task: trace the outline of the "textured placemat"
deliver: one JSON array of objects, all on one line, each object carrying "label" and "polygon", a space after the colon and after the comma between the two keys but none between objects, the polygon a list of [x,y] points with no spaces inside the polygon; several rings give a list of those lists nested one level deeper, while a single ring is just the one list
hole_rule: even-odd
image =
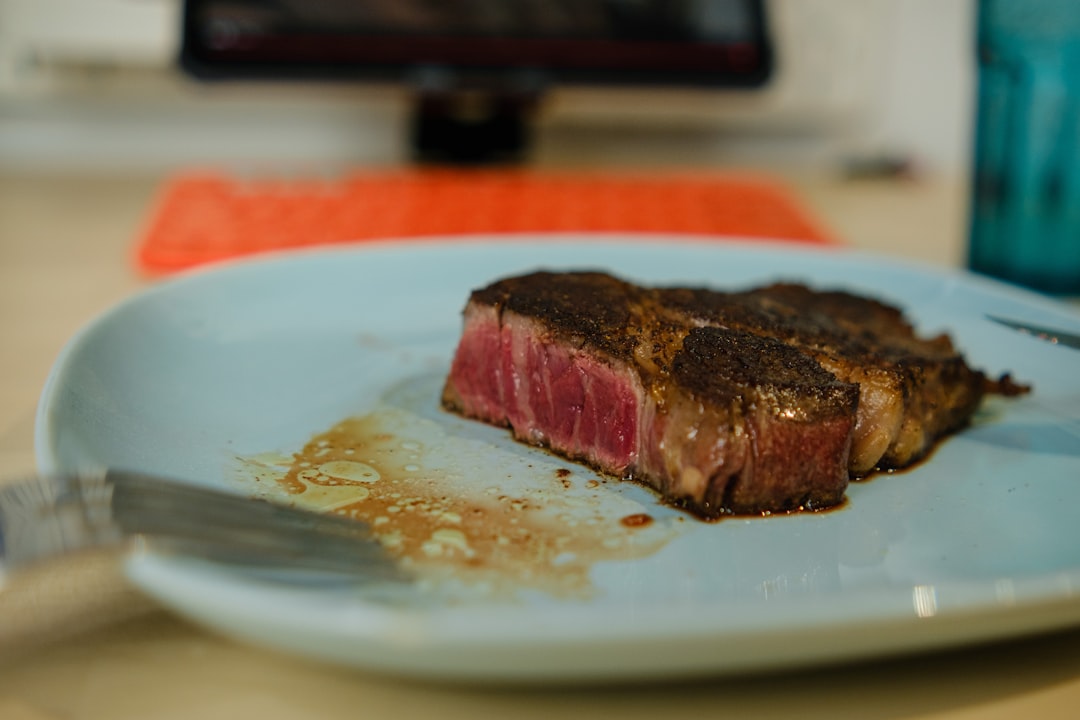
[{"label": "textured placemat", "polygon": [[177,175],[164,185],[136,249],[136,261],[141,271],[165,273],[225,259],[273,250],[389,239],[452,237],[464,234],[506,233],[509,242],[517,232],[613,232],[689,234],[706,236],[780,239],[825,245],[834,241],[783,185],[763,176],[738,174],[543,172],[539,171],[408,169],[357,173],[333,179],[246,179],[213,173]]}]

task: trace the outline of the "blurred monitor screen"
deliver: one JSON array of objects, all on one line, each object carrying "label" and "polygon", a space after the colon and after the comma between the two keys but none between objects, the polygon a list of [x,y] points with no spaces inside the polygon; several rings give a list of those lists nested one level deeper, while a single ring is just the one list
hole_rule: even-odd
[{"label": "blurred monitor screen", "polygon": [[200,78],[339,79],[414,81],[421,71],[444,71],[457,78],[509,78],[531,74],[543,83],[568,83],[755,87],[766,83],[772,64],[763,0],[419,0],[189,0],[185,3],[181,61],[186,70]]}]

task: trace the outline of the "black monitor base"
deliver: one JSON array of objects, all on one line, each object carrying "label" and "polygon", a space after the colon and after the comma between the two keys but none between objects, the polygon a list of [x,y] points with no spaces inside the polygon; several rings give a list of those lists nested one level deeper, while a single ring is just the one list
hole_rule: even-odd
[{"label": "black monitor base", "polygon": [[417,162],[468,165],[516,163],[524,160],[531,142],[532,118],[538,103],[538,94],[531,92],[461,89],[421,91],[416,99],[411,130],[412,151]]}]

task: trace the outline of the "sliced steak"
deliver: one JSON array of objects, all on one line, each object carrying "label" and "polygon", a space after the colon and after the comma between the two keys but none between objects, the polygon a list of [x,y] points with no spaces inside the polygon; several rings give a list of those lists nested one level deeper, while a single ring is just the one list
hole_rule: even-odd
[{"label": "sliced steak", "polygon": [[604,472],[641,481],[657,489],[665,498],[707,517],[825,507],[840,502],[849,479],[877,470],[902,468],[923,457],[939,439],[966,424],[986,393],[1019,394],[1029,390],[1006,376],[994,382],[968,365],[946,335],[922,339],[897,308],[851,293],[815,291],[798,284],[775,284],[738,292],[720,292],[705,288],[643,288],[602,273],[540,273],[502,280],[472,294],[465,309],[464,329],[443,393],[444,406],[467,416],[510,427],[519,439],[580,460]]},{"label": "sliced steak", "polygon": [[737,329],[697,325],[663,307],[661,294],[599,273],[537,273],[501,281],[473,293],[465,310],[464,329],[443,394],[444,406],[468,416],[510,427],[517,438],[585,462],[606,473],[637,480],[656,488],[664,498],[706,517],[826,507],[841,501],[848,481],[848,465],[859,387],[837,379],[808,354],[779,341]]},{"label": "sliced steak", "polygon": [[722,293],[707,289],[673,289],[660,291],[665,307],[697,324],[730,327],[778,339],[807,353],[840,379],[860,385],[860,398],[849,469],[854,476],[862,476],[876,469],[900,469],[923,457],[939,438],[965,424],[981,401],[987,384],[984,374],[970,368],[947,336],[920,339],[899,310],[875,300],[843,292],[819,292],[796,284],[778,284],[739,293]]},{"label": "sliced steak", "polygon": [[660,402],[642,440],[637,472],[663,495],[708,516],[729,513],[751,513],[826,508],[841,502],[848,483],[847,467],[858,395],[857,386],[837,380],[810,357],[778,341],[731,329],[703,326],[687,333],[664,381]]}]

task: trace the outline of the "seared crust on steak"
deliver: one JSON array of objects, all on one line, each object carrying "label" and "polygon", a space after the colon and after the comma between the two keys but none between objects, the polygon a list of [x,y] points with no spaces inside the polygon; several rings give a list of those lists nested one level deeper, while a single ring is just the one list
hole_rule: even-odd
[{"label": "seared crust on steak", "polygon": [[739,293],[722,293],[707,289],[662,290],[665,305],[685,314],[690,322],[730,327],[779,339],[810,355],[839,378],[860,385],[860,400],[849,470],[859,477],[875,470],[902,468],[923,457],[940,437],[963,426],[980,403],[986,387],[985,375],[969,367],[947,336],[920,339],[899,310],[875,300],[843,292],[819,292],[800,285],[778,284]]},{"label": "seared crust on steak", "polygon": [[584,462],[604,472],[640,481],[657,489],[665,499],[705,517],[829,507],[841,501],[849,479],[880,469],[903,467],[923,456],[939,438],[965,424],[992,383],[967,365],[946,336],[921,339],[897,308],[849,293],[816,291],[796,284],[776,284],[728,294],[705,288],[645,288],[600,272],[536,273],[501,280],[472,293],[464,312],[464,329],[443,393],[443,405],[457,413],[511,428],[517,438]]},{"label": "seared crust on steak", "polygon": [[[691,468],[709,464],[686,462],[688,448],[698,453],[711,451],[714,446],[738,441],[719,437],[708,441],[708,434],[721,429],[746,438],[745,459],[740,463],[727,462],[715,465],[700,506],[707,511],[739,513],[824,508],[840,503],[848,481],[846,462],[853,415],[858,399],[856,386],[839,381],[808,356],[778,341],[735,330],[706,327],[692,329],[685,337],[680,351],[674,357],[668,382],[666,411],[669,428],[659,441],[659,452],[667,462],[658,476],[680,478]],[[666,485],[660,492],[686,498]],[[649,462],[641,466],[654,469]]]}]

